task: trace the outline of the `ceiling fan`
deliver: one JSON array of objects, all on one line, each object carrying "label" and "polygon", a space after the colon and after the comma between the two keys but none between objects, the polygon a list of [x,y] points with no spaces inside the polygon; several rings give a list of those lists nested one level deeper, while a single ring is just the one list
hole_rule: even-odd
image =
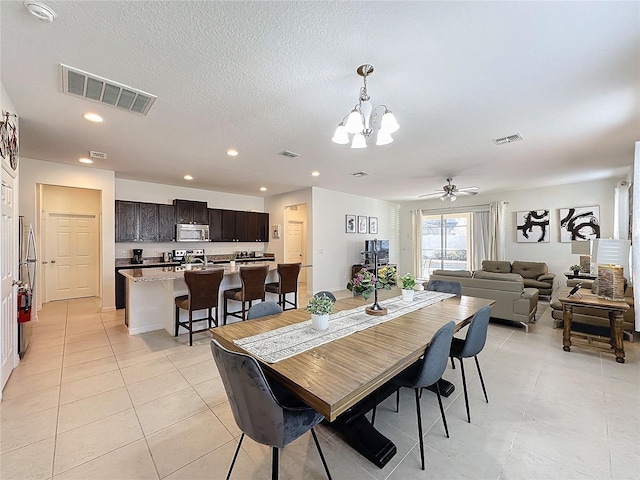
[{"label": "ceiling fan", "polygon": [[456,201],[458,195],[477,195],[479,188],[475,186],[460,188],[450,182],[454,179],[450,178],[446,178],[448,184],[442,187],[443,193],[437,191],[430,194],[420,195],[419,198],[427,198],[438,197],[443,201],[448,199],[453,202]]}]

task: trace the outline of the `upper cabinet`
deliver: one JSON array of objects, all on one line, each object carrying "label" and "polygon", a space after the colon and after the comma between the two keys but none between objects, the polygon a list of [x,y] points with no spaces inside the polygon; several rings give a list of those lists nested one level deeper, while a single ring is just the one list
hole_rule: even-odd
[{"label": "upper cabinet", "polygon": [[122,201],[116,200],[115,205],[115,230],[116,242],[138,241],[139,223],[139,202]]},{"label": "upper cabinet", "polygon": [[158,241],[162,242],[175,240],[175,225],[176,224],[174,211],[174,205],[168,205],[160,204],[158,207]]},{"label": "upper cabinet", "polygon": [[175,211],[175,223],[182,224],[196,224],[205,225],[209,223],[209,214],[206,202],[192,201],[188,200],[174,199],[173,204]]},{"label": "upper cabinet", "polygon": [[251,212],[220,209],[209,209],[209,220],[210,238],[212,242],[268,242],[268,237],[269,217],[268,213]]},{"label": "upper cabinet", "polygon": [[158,205],[150,203],[139,203],[139,241],[151,242],[158,241]]}]

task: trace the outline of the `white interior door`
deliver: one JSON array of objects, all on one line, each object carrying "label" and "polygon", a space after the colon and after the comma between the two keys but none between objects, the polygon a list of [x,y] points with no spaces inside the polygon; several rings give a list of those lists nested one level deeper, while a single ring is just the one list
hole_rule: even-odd
[{"label": "white interior door", "polygon": [[14,178],[3,167],[2,172],[1,201],[1,226],[0,251],[1,259],[0,263],[1,287],[0,360],[1,365],[0,390],[3,389],[17,361],[17,307],[16,288],[18,261],[17,209],[15,198]]},{"label": "white interior door", "polygon": [[[300,262],[305,263],[304,257],[303,224],[299,221],[288,221],[285,240],[286,246],[285,259],[286,263],[293,263]],[[306,283],[306,268],[303,268],[300,273],[299,282]]]},{"label": "white interior door", "polygon": [[47,213],[45,226],[46,236],[45,254],[42,263],[44,268],[45,284],[45,301],[61,300],[84,297],[96,296],[98,283],[98,261],[99,249],[98,222],[95,214],[81,214]]}]

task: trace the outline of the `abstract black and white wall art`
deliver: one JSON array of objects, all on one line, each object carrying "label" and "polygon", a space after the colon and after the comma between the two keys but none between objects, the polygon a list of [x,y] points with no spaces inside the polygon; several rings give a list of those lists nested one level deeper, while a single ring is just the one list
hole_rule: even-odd
[{"label": "abstract black and white wall art", "polygon": [[594,206],[590,207],[580,207],[560,209],[560,242],[570,242],[576,240],[587,240],[600,238],[599,211],[599,206]]},{"label": "abstract black and white wall art", "polygon": [[550,213],[547,208],[546,210],[542,210],[520,211],[516,212],[516,238],[517,242],[533,243],[536,242],[549,242],[549,227]]}]

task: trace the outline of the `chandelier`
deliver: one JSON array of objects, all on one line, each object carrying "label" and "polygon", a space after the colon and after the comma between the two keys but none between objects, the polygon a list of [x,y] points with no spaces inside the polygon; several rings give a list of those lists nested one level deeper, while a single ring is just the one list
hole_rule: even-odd
[{"label": "chandelier", "polygon": [[338,126],[333,136],[332,141],[338,144],[348,144],[350,140],[348,135],[353,134],[351,142],[351,148],[367,148],[367,143],[366,139],[373,133],[379,116],[378,110],[384,108],[379,127],[377,131],[376,145],[386,145],[393,141],[391,134],[398,130],[399,126],[393,113],[384,105],[380,105],[373,107],[367,91],[367,77],[373,73],[374,67],[370,65],[366,64],[358,67],[357,72],[363,79],[364,84],[361,88],[358,103],[350,113],[344,117],[342,121]]}]

